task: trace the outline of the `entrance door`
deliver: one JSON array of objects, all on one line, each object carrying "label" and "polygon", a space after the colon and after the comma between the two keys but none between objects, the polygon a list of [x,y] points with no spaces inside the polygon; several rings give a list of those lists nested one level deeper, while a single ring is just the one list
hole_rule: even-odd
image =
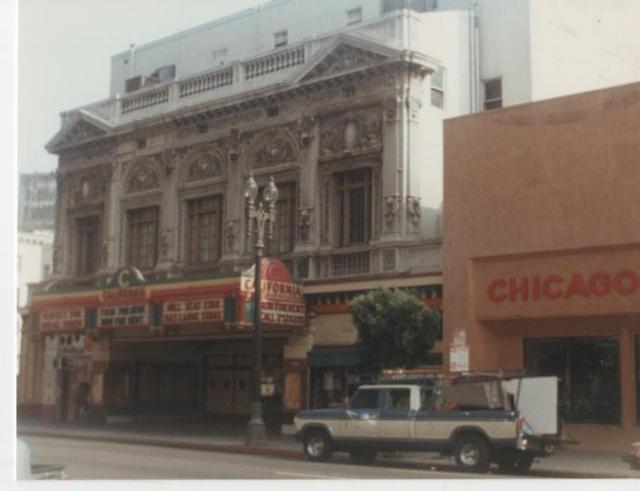
[{"label": "entrance door", "polygon": [[234,374],[233,370],[228,369],[224,370],[209,370],[207,373],[207,388],[206,411],[211,414],[232,414],[233,410]]},{"label": "entrance door", "polygon": [[250,414],[251,398],[251,370],[241,369],[237,369],[235,372],[235,386],[234,409],[234,414],[245,415]]}]

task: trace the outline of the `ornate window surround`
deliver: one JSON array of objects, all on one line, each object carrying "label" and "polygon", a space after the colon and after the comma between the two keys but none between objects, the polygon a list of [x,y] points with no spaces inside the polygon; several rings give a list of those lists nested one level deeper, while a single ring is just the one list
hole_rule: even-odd
[{"label": "ornate window surround", "polygon": [[[381,187],[382,158],[380,152],[374,154],[362,155],[357,157],[323,162],[320,166],[320,218],[321,232],[320,242],[321,248],[334,248],[338,249],[337,224],[338,217],[336,208],[337,186],[335,176],[340,173],[365,169],[371,169],[371,217],[369,243],[378,239],[381,231],[381,210],[382,204]],[[369,244],[361,246],[365,247]]]},{"label": "ornate window surround", "polygon": [[95,273],[87,275],[80,275],[78,272],[78,266],[77,261],[71,259],[70,263],[65,265],[66,272],[79,279],[94,277],[100,268],[102,251],[101,248],[101,241],[104,234],[104,225],[105,207],[104,202],[73,208],[67,209],[67,218],[69,226],[67,240],[63,243],[71,245],[68,257],[77,258],[79,253],[77,220],[92,217],[97,217],[98,223],[98,238],[96,246],[98,247],[97,253],[97,263],[98,267]]},{"label": "ornate window surround", "polygon": [[[180,155],[178,164],[179,168],[178,185],[179,190],[183,190],[197,188],[202,188],[212,184],[226,182],[228,178],[228,161],[225,150],[218,142],[207,142],[195,144],[187,148],[179,149]],[[203,158],[208,156],[217,160],[220,166],[220,173],[207,175],[207,169],[202,169],[202,175],[190,180],[190,173],[193,167]]]},{"label": "ornate window surround", "polygon": [[[178,203],[177,248],[176,260],[187,268],[201,267],[201,265],[189,264],[188,249],[189,244],[188,237],[189,215],[188,202],[194,200],[206,198],[212,196],[222,196],[222,206],[223,214],[222,218],[223,228],[222,233],[224,233],[224,224],[227,220],[228,208],[228,183],[226,178],[223,180],[209,181],[197,183],[194,185],[178,189],[177,194]],[[222,240],[222,257],[228,253],[226,241]],[[218,261],[216,261],[206,264],[214,264]]]},{"label": "ornate window surround", "polygon": [[[244,168],[253,170],[255,176],[266,174],[277,174],[285,170],[292,168],[299,167],[303,159],[303,153],[300,144],[293,131],[286,124],[283,125],[265,128],[256,133],[255,139],[246,153]],[[265,153],[260,153],[266,147],[264,146],[274,142],[284,142],[288,144],[290,148],[271,148]],[[276,152],[280,152],[286,157],[291,154],[290,158],[286,158],[282,161],[278,161]],[[263,164],[258,164],[259,159],[266,159],[267,162]],[[269,161],[274,158],[274,162]]]}]

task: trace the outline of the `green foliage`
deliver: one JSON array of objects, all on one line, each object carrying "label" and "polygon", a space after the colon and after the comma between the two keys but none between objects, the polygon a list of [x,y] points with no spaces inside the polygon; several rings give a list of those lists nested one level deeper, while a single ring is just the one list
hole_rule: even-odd
[{"label": "green foliage", "polygon": [[428,308],[414,295],[406,291],[399,290],[379,289],[357,297],[350,302],[349,309],[359,333],[359,346],[361,359],[366,366],[378,370],[384,368],[411,368],[424,363],[427,355],[431,349],[441,325],[441,313],[437,310]]}]

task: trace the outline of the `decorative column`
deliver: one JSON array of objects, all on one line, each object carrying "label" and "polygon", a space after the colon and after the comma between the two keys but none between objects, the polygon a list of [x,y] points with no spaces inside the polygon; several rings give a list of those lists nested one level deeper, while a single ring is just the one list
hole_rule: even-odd
[{"label": "decorative column", "polygon": [[163,203],[160,220],[158,257],[159,257],[157,268],[158,271],[168,272],[174,266],[177,257],[178,241],[177,231],[178,227],[180,210],[179,209],[177,193],[177,153],[175,149],[169,147],[158,156],[160,167],[164,173],[164,179],[162,203]]},{"label": "decorative column", "polygon": [[102,243],[100,259],[100,273],[106,276],[111,274],[117,269],[120,264],[119,249],[121,227],[120,204],[120,199],[123,193],[124,187],[123,183],[125,166],[123,162],[115,161],[110,166],[106,179],[106,186],[105,209],[103,218],[102,233]]}]

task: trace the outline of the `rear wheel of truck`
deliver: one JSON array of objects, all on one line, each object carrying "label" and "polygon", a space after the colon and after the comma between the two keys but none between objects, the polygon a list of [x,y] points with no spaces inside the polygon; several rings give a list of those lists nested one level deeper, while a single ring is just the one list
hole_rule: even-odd
[{"label": "rear wheel of truck", "polygon": [[483,473],[488,470],[490,462],[490,450],[488,445],[482,437],[474,435],[463,435],[456,440],[454,453],[456,463],[459,469],[466,472],[472,472]]},{"label": "rear wheel of truck", "polygon": [[326,432],[322,430],[311,430],[304,436],[304,455],[307,460],[317,462],[323,462],[329,459],[332,452],[331,441]]},{"label": "rear wheel of truck", "polygon": [[365,449],[358,449],[349,451],[349,455],[352,462],[356,464],[362,465],[371,464],[375,459],[377,455],[377,452],[371,450]]}]

